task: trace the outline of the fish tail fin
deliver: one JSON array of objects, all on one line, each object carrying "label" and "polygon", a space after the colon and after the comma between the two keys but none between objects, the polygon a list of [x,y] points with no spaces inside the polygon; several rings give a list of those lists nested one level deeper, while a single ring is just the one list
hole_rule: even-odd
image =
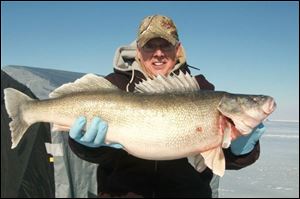
[{"label": "fish tail fin", "polygon": [[26,106],[26,102],[32,101],[33,99],[21,92],[15,89],[11,88],[7,88],[5,89],[4,90],[4,97],[5,105],[7,112],[9,116],[12,120],[9,124],[10,130],[11,131],[12,145],[11,147],[12,149],[16,147],[28,128],[32,124],[28,124],[23,118],[24,114],[24,106]]}]

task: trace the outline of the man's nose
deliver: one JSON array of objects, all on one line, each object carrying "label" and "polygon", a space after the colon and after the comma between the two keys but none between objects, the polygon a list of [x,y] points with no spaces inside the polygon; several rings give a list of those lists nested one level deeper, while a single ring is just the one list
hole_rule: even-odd
[{"label": "man's nose", "polygon": [[156,48],[153,54],[155,56],[160,56],[158,57],[164,56],[164,52],[162,51],[160,47]]}]

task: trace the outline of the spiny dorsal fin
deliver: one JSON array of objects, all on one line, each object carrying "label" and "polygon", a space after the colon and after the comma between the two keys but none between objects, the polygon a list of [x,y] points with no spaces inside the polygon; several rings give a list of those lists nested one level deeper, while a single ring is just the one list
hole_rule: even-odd
[{"label": "spiny dorsal fin", "polygon": [[111,83],[106,79],[103,77],[98,76],[94,74],[87,74],[82,77],[78,79],[74,82],[64,84],[61,86],[57,88],[49,94],[49,98],[54,98],[62,96],[68,94],[74,93],[76,92],[91,91],[108,90],[117,90],[118,88]]},{"label": "spiny dorsal fin", "polygon": [[152,79],[143,80],[143,81],[135,85],[135,92],[146,93],[164,93],[185,92],[189,92],[196,91],[200,90],[200,88],[194,76],[193,78],[189,73],[184,74],[181,70],[178,76],[174,74],[173,76],[169,75],[167,77],[159,75],[156,78]]}]

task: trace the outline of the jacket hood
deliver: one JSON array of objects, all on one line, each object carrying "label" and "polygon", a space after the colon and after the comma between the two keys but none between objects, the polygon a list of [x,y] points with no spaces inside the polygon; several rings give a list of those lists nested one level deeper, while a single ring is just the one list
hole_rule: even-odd
[{"label": "jacket hood", "polygon": [[[136,51],[137,47],[136,40],[134,40],[131,44],[124,46],[119,47],[116,51],[115,54],[113,62],[114,68],[115,69],[119,71],[131,71],[135,70],[141,72],[146,78],[147,76],[136,59]],[[179,69],[182,65],[186,65],[186,59],[184,50],[182,46],[181,47],[180,51],[181,49],[179,60],[171,72],[173,72]]]}]

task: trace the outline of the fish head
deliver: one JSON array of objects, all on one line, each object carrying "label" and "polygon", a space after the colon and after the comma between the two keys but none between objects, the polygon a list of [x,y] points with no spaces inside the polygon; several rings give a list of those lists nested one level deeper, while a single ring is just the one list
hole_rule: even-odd
[{"label": "fish head", "polygon": [[264,95],[253,95],[231,94],[225,94],[222,98],[218,106],[218,109],[221,113],[223,115],[230,119],[234,124],[236,129],[243,135],[247,135],[257,126],[263,121],[276,109],[276,105],[275,101],[272,97]]}]

